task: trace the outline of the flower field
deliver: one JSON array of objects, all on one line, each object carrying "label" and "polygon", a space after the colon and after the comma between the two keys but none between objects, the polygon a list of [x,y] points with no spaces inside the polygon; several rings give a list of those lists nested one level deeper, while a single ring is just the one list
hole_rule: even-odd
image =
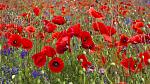
[{"label": "flower field", "polygon": [[0,0],[0,84],[150,84],[150,0]]}]

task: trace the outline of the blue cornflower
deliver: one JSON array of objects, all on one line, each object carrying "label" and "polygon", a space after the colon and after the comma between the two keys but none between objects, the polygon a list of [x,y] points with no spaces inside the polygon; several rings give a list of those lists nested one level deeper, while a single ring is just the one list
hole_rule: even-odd
[{"label": "blue cornflower", "polygon": [[11,74],[14,75],[18,74],[19,68],[13,67],[11,71]]},{"label": "blue cornflower", "polygon": [[9,56],[9,55],[14,53],[14,49],[10,47],[9,48],[5,48],[0,50],[0,54],[5,56]]},{"label": "blue cornflower", "polygon": [[6,49],[1,50],[1,54],[5,56],[9,56],[11,53],[11,52],[10,48],[6,48]]},{"label": "blue cornflower", "polygon": [[125,24],[127,24],[127,25],[131,23],[131,19],[130,18],[126,18],[125,20]]},{"label": "blue cornflower", "polygon": [[150,5],[150,1],[147,1],[147,4]]},{"label": "blue cornflower", "polygon": [[26,50],[22,50],[21,54],[20,52],[20,57],[23,59],[28,53]]},{"label": "blue cornflower", "polygon": [[65,18],[68,22],[69,21],[71,20],[71,16],[65,16]]},{"label": "blue cornflower", "polygon": [[34,70],[32,73],[32,76],[35,78],[39,76],[40,76],[40,72]]}]

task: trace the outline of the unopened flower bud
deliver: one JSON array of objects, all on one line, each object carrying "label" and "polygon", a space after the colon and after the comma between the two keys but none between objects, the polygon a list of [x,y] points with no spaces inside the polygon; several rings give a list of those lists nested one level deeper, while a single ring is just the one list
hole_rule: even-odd
[{"label": "unopened flower bud", "polygon": [[109,65],[115,66],[115,63],[113,62]]}]

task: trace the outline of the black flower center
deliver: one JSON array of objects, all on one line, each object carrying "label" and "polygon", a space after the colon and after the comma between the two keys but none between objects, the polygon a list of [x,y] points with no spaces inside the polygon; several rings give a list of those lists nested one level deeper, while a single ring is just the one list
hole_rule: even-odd
[{"label": "black flower center", "polygon": [[55,67],[58,67],[59,65],[60,64],[56,61],[54,61],[52,65]]},{"label": "black flower center", "polygon": [[83,42],[87,41],[87,38],[83,38]]},{"label": "black flower center", "polygon": [[123,38],[125,39],[122,39],[122,43],[126,43],[128,39],[127,38]]},{"label": "black flower center", "polygon": [[18,42],[15,40],[14,39],[13,44],[16,44]]}]

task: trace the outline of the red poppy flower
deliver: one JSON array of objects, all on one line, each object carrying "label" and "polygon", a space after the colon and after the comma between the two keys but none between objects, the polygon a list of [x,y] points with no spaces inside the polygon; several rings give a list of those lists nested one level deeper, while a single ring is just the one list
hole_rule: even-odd
[{"label": "red poppy flower", "polygon": [[36,54],[35,53],[32,57],[32,61],[33,60],[35,65],[39,68],[43,67],[46,63],[46,56],[41,52]]},{"label": "red poppy flower", "polygon": [[8,38],[11,36],[11,33],[9,32],[5,32],[4,35],[7,39]]},{"label": "red poppy flower", "polygon": [[8,24],[3,23],[1,24],[0,25],[0,30],[2,30],[2,31],[6,29],[6,25]]},{"label": "red poppy flower", "polygon": [[136,62],[131,56],[130,58],[126,58],[122,60],[120,64],[126,69],[128,69],[132,71],[133,72],[135,72],[136,66]]},{"label": "red poppy flower", "polygon": [[74,25],[67,29],[69,30],[67,32],[71,34],[72,37],[73,35],[79,37],[80,32],[82,31],[81,28],[80,24],[76,24]]},{"label": "red poppy flower", "polygon": [[25,17],[28,15],[25,11],[24,13],[20,14],[20,16]]},{"label": "red poppy flower", "polygon": [[143,34],[144,32],[143,33],[142,29],[136,28],[135,30],[137,34]]},{"label": "red poppy flower", "polygon": [[3,28],[4,30],[5,24],[0,24],[0,29],[2,32]]},{"label": "red poppy flower", "polygon": [[137,10],[136,8],[137,12],[142,13],[145,11],[145,8],[141,6],[137,6]]},{"label": "red poppy flower", "polygon": [[95,22],[93,23],[92,24],[92,28],[96,31],[100,31],[102,35],[103,34],[106,32],[105,28],[106,28],[105,24],[101,22]]},{"label": "red poppy flower", "polygon": [[134,72],[138,72],[142,71],[143,67],[144,69],[143,62],[142,61],[138,63],[136,69],[137,70]]},{"label": "red poppy flower", "polygon": [[85,49],[91,49],[95,48],[95,45],[93,41],[91,40],[85,40],[87,41],[82,41],[82,47]]},{"label": "red poppy flower", "polygon": [[129,10],[123,10],[119,13],[125,17],[127,15],[128,11]]},{"label": "red poppy flower", "polygon": [[22,48],[27,50],[32,49],[33,45],[32,41],[26,38],[22,38]]},{"label": "red poppy flower", "polygon": [[70,37],[69,36],[66,36],[59,38],[56,43],[56,51],[58,54],[62,54],[68,49],[70,49]]},{"label": "red poppy flower", "polygon": [[82,43],[82,47],[86,49],[93,49],[95,46],[94,41],[93,43],[92,38],[89,32],[85,31],[82,31],[80,34],[81,41]]},{"label": "red poppy flower", "polygon": [[104,34],[111,36],[115,34],[116,33],[116,29],[115,28],[110,26],[106,26],[106,31],[108,31]]},{"label": "red poppy flower", "polygon": [[150,34],[140,34],[133,36],[129,38],[129,43],[135,44],[138,43],[145,43],[149,44],[150,42]]},{"label": "red poppy flower", "polygon": [[61,11],[62,15],[65,15],[66,14],[66,10],[64,9],[67,9],[63,6],[62,5]]},{"label": "red poppy flower", "polygon": [[25,29],[28,33],[32,33],[35,32],[35,27],[31,26],[27,26]]},{"label": "red poppy flower", "polygon": [[68,34],[66,30],[64,30],[60,32],[56,32],[52,33],[51,38],[53,39],[51,40],[57,39],[58,40],[60,38],[66,37],[67,36],[71,38],[71,35],[69,33]]},{"label": "red poppy flower", "polygon": [[146,51],[144,52],[139,54],[139,58],[140,56],[142,63],[143,61],[145,65],[146,65],[150,64],[150,51]]},{"label": "red poppy flower", "polygon": [[64,52],[68,49],[67,44],[57,44],[56,47],[56,52],[59,54],[64,54]]},{"label": "red poppy flower", "polygon": [[23,29],[23,27],[21,26],[17,26],[17,31],[18,33],[22,33]]},{"label": "red poppy flower", "polygon": [[139,34],[143,34],[143,32],[141,28],[135,27],[135,25],[132,26],[132,27],[135,31],[135,32]]},{"label": "red poppy flower", "polygon": [[65,17],[59,16],[55,16],[52,18],[52,22],[55,24],[62,25],[66,22],[64,18]]},{"label": "red poppy flower", "polygon": [[64,30],[60,32],[57,39],[68,36],[69,37],[71,38],[71,35],[69,33],[68,34],[66,30]]},{"label": "red poppy flower", "polygon": [[132,27],[132,29],[134,29],[136,33],[141,34],[143,34],[143,32],[141,28],[144,27],[144,23],[139,20],[135,20],[137,21],[133,22]]},{"label": "red poppy flower", "polygon": [[136,28],[139,28],[144,27],[144,23],[142,22],[136,22],[135,25]]},{"label": "red poppy flower", "polygon": [[42,39],[42,41],[45,37],[45,33],[40,32],[38,33],[37,34],[36,38],[38,39]]},{"label": "red poppy flower", "polygon": [[0,3],[0,10],[4,10],[9,6],[5,4],[3,4],[5,3]]},{"label": "red poppy flower", "polygon": [[80,32],[80,37],[82,42],[89,40],[92,40],[92,38],[89,32],[85,31],[81,31],[83,32]]},{"label": "red poppy flower", "polygon": [[48,66],[51,71],[51,72],[58,73],[62,71],[64,67],[64,63],[62,59],[58,57],[53,58],[49,63]]},{"label": "red poppy flower", "polygon": [[81,64],[82,68],[85,68],[87,70],[89,66],[93,65],[92,64],[91,62],[87,61],[83,61]]},{"label": "red poppy flower", "polygon": [[43,24],[46,25],[51,22],[48,20],[42,20]]},{"label": "red poppy flower", "polygon": [[105,35],[107,34],[102,34],[103,37],[105,41],[110,42],[111,44],[112,40],[111,36]]},{"label": "red poppy flower", "polygon": [[45,53],[45,55],[49,57],[54,57],[52,56],[56,55],[56,53],[55,49],[50,46],[45,46],[43,47],[41,52]]},{"label": "red poppy flower", "polygon": [[35,6],[37,7],[33,7],[33,11],[36,16],[39,16],[40,15],[40,11],[41,11],[39,7]]},{"label": "red poppy flower", "polygon": [[51,33],[58,27],[54,24],[49,22],[49,23],[46,24],[43,29],[45,32]]},{"label": "red poppy flower", "polygon": [[21,36],[17,35],[18,34],[14,34],[10,36],[8,40],[8,43],[12,46],[16,47],[20,47],[21,45],[22,40],[21,42]]},{"label": "red poppy flower", "polygon": [[9,30],[15,27],[15,24],[11,23],[10,24],[6,24],[7,31],[8,30]]},{"label": "red poppy flower", "polygon": [[60,34],[60,32],[56,32],[52,33],[52,39],[56,39],[54,38],[58,39]]},{"label": "red poppy flower", "polygon": [[25,12],[19,15],[25,18],[27,17],[28,19],[30,17],[30,13],[27,13]]},{"label": "red poppy flower", "polygon": [[92,22],[92,27],[95,31],[99,31],[101,34],[105,34],[109,36],[111,36],[115,34],[116,33],[116,29],[112,27],[108,26],[107,27],[104,23],[100,22],[94,22],[93,24]]},{"label": "red poppy flower", "polygon": [[105,17],[101,14],[101,13],[96,11],[93,7],[89,7],[91,8],[88,10],[89,13],[92,17],[101,19]]},{"label": "red poppy flower", "polygon": [[82,62],[86,61],[87,62],[88,61],[86,55],[85,54],[81,54],[77,56],[77,58],[79,62]]},{"label": "red poppy flower", "polygon": [[99,9],[103,11],[107,11],[106,12],[110,10],[110,8],[106,5],[102,5],[102,7],[101,5]]},{"label": "red poppy flower", "polygon": [[121,33],[119,45],[122,46],[127,46],[128,42],[128,37],[126,35],[122,34]]}]

